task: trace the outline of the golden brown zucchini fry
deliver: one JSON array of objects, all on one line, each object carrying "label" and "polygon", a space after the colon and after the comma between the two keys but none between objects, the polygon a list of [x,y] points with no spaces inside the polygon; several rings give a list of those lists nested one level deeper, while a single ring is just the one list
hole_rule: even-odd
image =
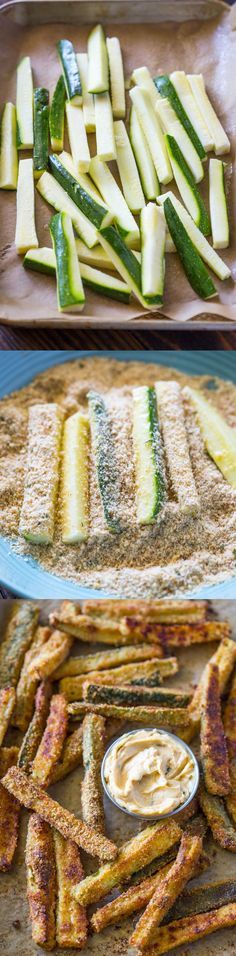
[{"label": "golden brown zucchini fry", "polygon": [[[126,601],[84,601],[81,607],[65,600],[60,608],[51,614],[50,619],[51,624],[74,635],[82,641],[94,643],[98,642],[116,645],[130,644],[130,636],[133,643],[142,643],[143,638],[138,629],[133,635],[132,624],[136,627],[136,621],[138,614],[144,626],[146,620],[147,626],[153,621],[162,624],[167,623],[171,624],[200,622],[206,618],[206,602],[182,601],[155,601],[151,602],[141,601],[132,602]],[[147,628],[146,640],[149,642],[148,626]]]},{"label": "golden brown zucchini fry", "polygon": [[[20,809],[20,805],[16,799],[6,791],[0,782],[0,872],[7,871],[10,867],[13,859],[17,844],[19,824]],[[17,747],[4,748],[0,748],[0,778],[8,771],[8,769],[16,763],[17,757]]]},{"label": "golden brown zucchini fry", "polygon": [[[178,669],[176,658],[169,658],[165,660],[155,660],[126,665],[112,669],[90,673],[90,681],[99,684],[121,685],[127,683],[143,684],[144,683],[159,684],[161,678],[169,674],[175,674]],[[87,674],[84,673],[78,676],[62,678],[59,684],[60,692],[65,695],[66,699],[70,702],[76,701],[83,698],[83,685],[87,678]]]},{"label": "golden brown zucchini fry", "polygon": [[78,766],[82,763],[82,747],[83,727],[81,725],[66,739],[61,756],[61,760],[55,765],[50,776],[50,783],[53,784],[63,779]]},{"label": "golden brown zucchini fry", "polygon": [[179,850],[175,861],[163,879],[156,888],[144,912],[139,920],[129,941],[128,950],[129,956],[137,956],[144,951],[155,937],[157,932],[157,928],[169,911],[177,898],[183,890],[186,883],[190,880],[194,873],[202,848],[202,842],[201,838],[187,834],[183,834],[181,841]]},{"label": "golden brown zucchini fry", "polygon": [[175,921],[167,925],[159,928],[158,935],[158,941],[151,947],[146,950],[146,956],[160,956],[176,948],[182,944],[194,942],[220,929],[226,928],[236,924],[236,903],[230,903],[217,909],[214,909],[206,913],[200,913],[195,916],[191,915]]},{"label": "golden brown zucchini fry", "polygon": [[166,850],[180,840],[181,836],[181,830],[174,820],[169,820],[168,822],[160,823],[146,828],[129,841],[123,845],[119,851],[115,862],[107,864],[102,867],[95,873],[85,878],[75,889],[75,894],[78,901],[86,905],[98,901],[115,886],[120,885],[125,879],[155,858],[162,855]]},{"label": "golden brown zucchini fry", "polygon": [[228,815],[222,799],[208,793],[203,786],[200,789],[199,797],[202,810],[206,817],[214,839],[221,847],[230,851],[236,854],[236,831],[233,826]]},{"label": "golden brown zucchini fry", "polygon": [[81,788],[81,796],[82,816],[84,821],[101,832],[105,834],[105,819],[103,805],[103,792],[101,780],[101,765],[104,754],[106,741],[105,721],[103,717],[98,714],[87,714],[83,722],[83,754],[84,776]]},{"label": "golden brown zucchini fry", "polygon": [[175,708],[163,708],[139,706],[129,707],[118,706],[111,704],[104,704],[94,705],[74,702],[68,705],[68,712],[72,719],[80,718],[84,711],[100,714],[105,717],[114,717],[121,721],[140,722],[147,726],[156,725],[173,727],[178,728],[185,728],[189,727],[190,721],[187,709]]},{"label": "golden brown zucchini fry", "polygon": [[[209,663],[218,665],[219,671],[219,681],[220,693],[222,696],[234,666],[236,659],[236,642],[228,638],[224,638],[214,654],[210,659]],[[207,677],[207,664],[202,673],[200,680],[188,709],[191,720],[191,727],[188,733],[188,740],[190,741],[198,731],[200,727],[201,714],[202,696],[203,691]]]},{"label": "golden brown zucchini fry", "polygon": [[107,650],[89,655],[76,657],[72,657],[58,668],[53,675],[53,679],[59,679],[63,677],[89,673],[91,671],[107,670],[108,668],[112,668],[137,661],[138,662],[162,657],[162,649],[155,645],[144,643],[137,646],[132,646],[118,647],[111,650]]},{"label": "golden brown zucchini fry", "polygon": [[221,716],[221,707],[219,687],[219,670],[216,664],[208,664],[206,681],[203,689],[202,698],[201,727],[201,757],[203,768],[206,789],[209,793],[221,796],[226,796],[230,790],[230,782],[228,758],[225,738],[223,724]]},{"label": "golden brown zucchini fry", "polygon": [[130,633],[130,637],[136,638],[136,633],[145,640],[149,640],[158,646],[158,643],[168,653],[168,648],[175,647],[183,647],[215,641],[220,641],[224,638],[230,636],[231,630],[228,622],[209,621],[193,624],[163,625],[154,623],[143,623],[141,618],[137,618],[135,627],[133,622],[129,631],[129,619],[124,619],[123,627],[127,628],[127,633]]},{"label": "golden brown zucchini fry", "polygon": [[15,691],[14,687],[5,687],[0,690],[0,746],[2,745],[4,738],[10,722],[14,707],[15,703]]},{"label": "golden brown zucchini fry", "polygon": [[37,625],[38,615],[38,609],[33,602],[22,602],[14,604],[3,641],[0,647],[0,687],[11,686],[16,686],[26,652],[31,643]]},{"label": "golden brown zucchini fry", "polygon": [[38,680],[32,677],[29,673],[29,666],[39,648],[49,639],[51,632],[50,628],[46,627],[38,627],[35,633],[35,636],[31,645],[25,656],[18,683],[16,689],[16,702],[12,723],[25,733],[33,714],[34,708],[35,695],[37,690]]},{"label": "golden brown zucchini fry", "polygon": [[68,718],[67,713],[67,707],[65,699],[62,695],[58,694],[51,697],[50,709],[45,729],[34,759],[31,770],[33,780],[45,787],[49,785],[55,766],[61,755],[67,731]]},{"label": "golden brown zucchini fry", "polygon": [[49,711],[51,694],[52,694],[52,687],[48,680],[40,684],[35,697],[35,708],[33,716],[22,742],[18,759],[18,766],[28,772],[31,770],[31,765],[36,753],[42,737],[45,727]]},{"label": "golden brown zucchini fry", "polygon": [[78,903],[74,898],[73,891],[74,886],[83,879],[84,874],[79,852],[78,847],[71,841],[66,840],[58,833],[54,831],[54,840],[57,880],[56,934],[56,942],[60,947],[82,949],[86,943],[87,937],[87,921],[85,908]]},{"label": "golden brown zucchini fry", "polygon": [[29,666],[29,674],[37,680],[42,680],[51,675],[54,671],[67,657],[71,649],[73,642],[73,638],[69,635],[60,631],[54,631],[49,638],[45,646],[42,647],[31,662]]},{"label": "golden brown zucchini fry", "polygon": [[53,949],[56,942],[55,910],[56,906],[56,872],[54,852],[53,835],[49,825],[36,814],[32,814],[29,820],[28,826],[25,857],[26,861],[27,885],[27,894],[29,905],[33,941],[47,950]]},{"label": "golden brown zucchini fry", "polygon": [[231,787],[232,789],[226,800],[226,806],[235,826],[236,826],[236,673],[235,671],[232,681],[228,697],[225,708],[223,721],[229,760],[229,770]]},{"label": "golden brown zucchini fry", "polygon": [[135,685],[113,686],[109,684],[103,685],[90,683],[88,679],[83,685],[83,697],[86,702],[96,704],[104,703],[129,706],[144,705],[153,705],[158,704],[162,707],[186,707],[191,699],[191,695],[178,690],[165,687],[154,687]]},{"label": "golden brown zucchini fry", "polygon": [[200,602],[188,600],[175,601],[176,600],[163,600],[148,601],[136,600],[134,603],[127,600],[121,600],[117,601],[108,599],[103,601],[89,600],[82,602],[82,613],[97,617],[98,616],[107,616],[119,621],[123,617],[134,618],[138,615],[143,618],[149,621],[153,620],[160,623],[168,623],[173,624],[181,622],[186,623],[200,622],[205,619],[207,607],[206,602],[202,601]]},{"label": "golden brown zucchini fry", "polygon": [[71,813],[54,800],[37,784],[33,783],[29,777],[19,768],[12,767],[3,778],[2,783],[9,793],[13,794],[19,801],[23,805],[39,814],[47,822],[58,830],[65,838],[73,841],[84,849],[93,856],[97,856],[101,861],[114,859],[117,855],[118,851],[114,843],[78,819]]}]

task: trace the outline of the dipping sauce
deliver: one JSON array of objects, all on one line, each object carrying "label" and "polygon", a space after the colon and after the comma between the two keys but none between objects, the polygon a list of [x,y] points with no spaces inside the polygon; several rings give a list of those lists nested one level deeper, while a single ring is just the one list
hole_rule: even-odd
[{"label": "dipping sauce", "polygon": [[194,788],[195,774],[195,767],[194,760],[179,740],[166,732],[153,729],[145,729],[125,734],[113,744],[104,763],[104,781],[111,796],[118,804],[131,813],[148,817],[168,814],[186,801]]}]

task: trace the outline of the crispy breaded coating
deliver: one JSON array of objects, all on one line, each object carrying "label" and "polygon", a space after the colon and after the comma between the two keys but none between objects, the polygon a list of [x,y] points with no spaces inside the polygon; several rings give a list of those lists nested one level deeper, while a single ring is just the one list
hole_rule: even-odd
[{"label": "crispy breaded coating", "polygon": [[202,785],[200,789],[199,797],[202,810],[206,817],[214,839],[221,847],[230,851],[236,854],[236,830],[233,826],[228,815],[223,801],[221,798],[208,793]]},{"label": "crispy breaded coating", "polygon": [[137,661],[149,660],[153,658],[159,658],[163,656],[162,649],[156,645],[146,644],[144,643],[137,646],[132,646],[118,647],[113,649],[84,656],[72,657],[67,661],[57,668],[53,676],[54,679],[59,679],[63,677],[89,673],[91,671],[96,671],[105,670]]},{"label": "crispy breaded coating", "polygon": [[158,704],[163,707],[186,707],[191,699],[191,695],[178,690],[164,687],[153,687],[127,684],[120,686],[116,685],[115,687],[109,684],[102,685],[93,683],[88,680],[83,684],[83,698],[88,703],[98,704],[103,703],[129,706],[144,705],[153,705]]},{"label": "crispy breaded coating", "polygon": [[[135,682],[136,685],[147,683],[158,684],[164,675],[174,674],[178,671],[178,666],[176,658],[170,658],[165,660],[155,660],[126,665],[112,669],[90,673],[90,679],[92,683],[116,685]],[[87,674],[83,673],[77,676],[63,678],[59,683],[60,690],[69,702],[80,700],[83,696],[83,684],[87,678]]]},{"label": "crispy breaded coating", "polygon": [[84,776],[81,788],[81,803],[83,820],[88,824],[99,830],[100,833],[105,833],[105,818],[103,804],[103,791],[101,779],[101,765],[105,750],[106,740],[106,728],[105,719],[98,714],[87,714],[83,722],[83,754]]},{"label": "crispy breaded coating", "polygon": [[78,819],[71,813],[54,800],[37,784],[32,782],[31,780],[21,769],[13,767],[7,772],[2,781],[2,785],[12,794],[18,799],[20,803],[29,809],[39,813],[42,818],[52,826],[56,828],[66,839],[70,839],[93,856],[97,856],[101,861],[114,859],[117,855],[118,851],[114,843]]},{"label": "crispy breaded coating", "polygon": [[32,718],[34,709],[35,696],[38,684],[38,680],[30,675],[29,670],[30,663],[34,658],[39,648],[49,639],[51,632],[50,628],[46,627],[38,627],[35,633],[35,636],[31,645],[25,656],[18,683],[16,689],[16,702],[12,723],[25,733]]},{"label": "crispy breaded coating", "polygon": [[[182,601],[137,601],[133,602],[102,600],[99,607],[99,601],[85,601],[81,606],[65,600],[58,610],[54,611],[50,616],[51,625],[74,635],[82,641],[96,643],[97,641],[114,645],[124,645],[132,643],[142,643],[143,637],[137,626],[140,620],[143,626],[150,625],[153,621],[160,624],[177,624],[200,623],[206,618],[206,602]],[[149,642],[149,630],[147,626],[145,639]]]},{"label": "crispy breaded coating", "polygon": [[[20,809],[20,805],[16,799],[4,789],[0,782],[0,872],[6,871],[11,867],[17,844],[19,824]],[[3,746],[0,750],[0,777],[7,773],[8,769],[16,763],[18,750],[15,746],[7,748]]]},{"label": "crispy breaded coating", "polygon": [[42,647],[31,661],[29,667],[29,674],[37,680],[41,680],[51,676],[57,667],[59,667],[69,654],[73,643],[73,637],[60,631],[53,631],[46,644]]},{"label": "crispy breaded coating", "polygon": [[[226,686],[234,666],[236,659],[236,642],[228,638],[224,638],[208,663],[217,665],[219,669],[219,680],[220,694],[222,695]],[[203,691],[207,677],[208,669],[208,664],[207,664],[202,673],[200,680],[188,709],[191,722],[191,727],[188,733],[188,741],[191,741],[200,728],[201,713],[202,697]]]},{"label": "crispy breaded coating", "polygon": [[228,758],[223,725],[221,714],[221,707],[219,685],[219,670],[217,665],[209,663],[207,670],[207,675],[202,695],[201,726],[201,757],[203,768],[206,789],[209,793],[221,796],[226,796],[230,790],[230,782]]},{"label": "crispy breaded coating", "polygon": [[208,912],[189,916],[175,921],[165,926],[159,928],[158,937],[158,941],[151,947],[146,950],[146,956],[160,956],[176,948],[182,944],[194,942],[199,939],[205,937],[218,930],[226,928],[236,924],[236,903],[230,903],[226,905]]},{"label": "crispy breaded coating", "polygon": [[128,635],[135,640],[137,635],[141,639],[156,643],[156,646],[160,645],[167,654],[170,647],[186,647],[195,644],[203,644],[221,640],[226,637],[230,637],[231,630],[228,622],[214,621],[205,621],[198,623],[167,625],[169,624],[144,623],[141,616],[129,626],[129,619],[124,619],[123,625]]},{"label": "crispy breaded coating", "polygon": [[31,644],[37,624],[39,610],[33,602],[21,602],[14,604],[4,637],[2,644],[0,646],[0,687],[12,686],[16,687],[17,682],[19,677],[25,654]]},{"label": "crispy breaded coating", "polygon": [[105,717],[114,717],[121,721],[128,721],[142,723],[147,726],[158,725],[179,728],[187,728],[190,724],[190,720],[187,709],[177,708],[159,708],[152,706],[147,707],[143,706],[127,707],[110,704],[104,704],[94,705],[74,702],[68,705],[68,712],[72,719],[80,718],[84,713],[89,712],[100,714]]},{"label": "crispy breaded coating", "polygon": [[6,732],[10,723],[11,718],[13,711],[15,703],[15,691],[14,687],[5,687],[0,690],[0,746],[2,745]]},{"label": "crispy breaded coating", "polygon": [[60,834],[54,831],[54,840],[57,880],[56,934],[56,942],[60,947],[81,949],[85,946],[87,939],[87,920],[85,908],[76,901],[73,895],[73,887],[83,879],[84,873],[80,858],[79,850],[75,843],[64,839]]},{"label": "crispy breaded coating", "polygon": [[62,752],[60,761],[58,761],[52,770],[50,777],[50,783],[53,784],[63,779],[78,766],[82,763],[82,745],[83,729],[81,724],[66,740]]},{"label": "crispy breaded coating", "polygon": [[33,761],[39,745],[44,731],[49,712],[51,693],[52,695],[52,687],[48,680],[40,684],[35,697],[35,708],[33,716],[22,742],[18,759],[18,766],[28,772],[30,773],[32,761]]},{"label": "crispy breaded coating", "polygon": [[55,766],[61,755],[67,731],[68,718],[65,698],[62,695],[58,694],[51,697],[50,708],[45,729],[31,767],[32,780],[39,783],[46,788],[51,781],[51,776],[53,773]]},{"label": "crispy breaded coating", "polygon": [[47,950],[51,950],[55,947],[56,937],[55,919],[56,897],[56,872],[54,852],[53,836],[50,826],[36,814],[32,814],[29,819],[25,853],[27,880],[27,894],[29,905],[33,942]]},{"label": "crispy breaded coating", "polygon": [[118,620],[125,617],[132,618],[138,615],[149,620],[154,620],[160,623],[168,622],[174,624],[179,622],[186,623],[198,622],[203,621],[206,615],[207,605],[204,601],[179,600],[181,601],[169,600],[138,600],[134,601],[124,600],[115,600],[105,599],[101,602],[89,599],[82,602],[81,607],[82,613],[95,616],[109,616],[114,620]]}]

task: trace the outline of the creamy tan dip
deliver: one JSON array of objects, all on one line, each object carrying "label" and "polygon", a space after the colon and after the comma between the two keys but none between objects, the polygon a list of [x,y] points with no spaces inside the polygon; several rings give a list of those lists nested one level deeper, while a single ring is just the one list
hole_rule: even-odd
[{"label": "creamy tan dip", "polygon": [[181,743],[166,732],[144,729],[132,733],[128,733],[114,743],[105,761],[104,772],[104,780],[111,795],[115,801],[130,812],[147,816],[156,816],[166,814],[174,810],[188,799],[194,786],[195,766],[193,760]]}]

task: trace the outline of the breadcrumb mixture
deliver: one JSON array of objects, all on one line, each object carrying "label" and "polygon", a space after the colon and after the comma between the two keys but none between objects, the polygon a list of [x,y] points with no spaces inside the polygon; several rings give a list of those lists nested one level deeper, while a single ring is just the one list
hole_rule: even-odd
[{"label": "breadcrumb mixture", "polygon": [[[231,383],[207,376],[191,377],[166,367],[138,362],[119,362],[113,359],[94,357],[66,362],[37,376],[29,385],[0,401],[0,533],[12,539],[15,550],[29,560],[34,559],[46,570],[83,585],[98,587],[119,596],[155,598],[186,592],[200,585],[222,581],[234,575],[236,563],[236,492],[231,488],[205,452],[195,415],[185,397],[185,412],[191,462],[200,503],[200,515],[192,518],[183,514],[171,486],[166,462],[168,497],[162,513],[155,524],[141,528],[136,523],[131,410],[132,386],[142,384],[151,385],[158,380],[176,380],[182,386],[189,385],[201,388],[206,396],[222,412],[229,424],[236,427],[236,387]],[[87,393],[91,387],[106,393],[117,459],[116,464],[122,504],[122,532],[119,536],[109,533],[105,526],[94,463],[91,459],[90,494],[90,530],[88,542],[75,546],[64,546],[61,538],[59,497],[54,542],[52,546],[43,547],[26,542],[19,534],[19,519],[23,496],[27,435],[28,409],[32,404],[44,402],[58,402],[67,417],[87,405]]]}]

